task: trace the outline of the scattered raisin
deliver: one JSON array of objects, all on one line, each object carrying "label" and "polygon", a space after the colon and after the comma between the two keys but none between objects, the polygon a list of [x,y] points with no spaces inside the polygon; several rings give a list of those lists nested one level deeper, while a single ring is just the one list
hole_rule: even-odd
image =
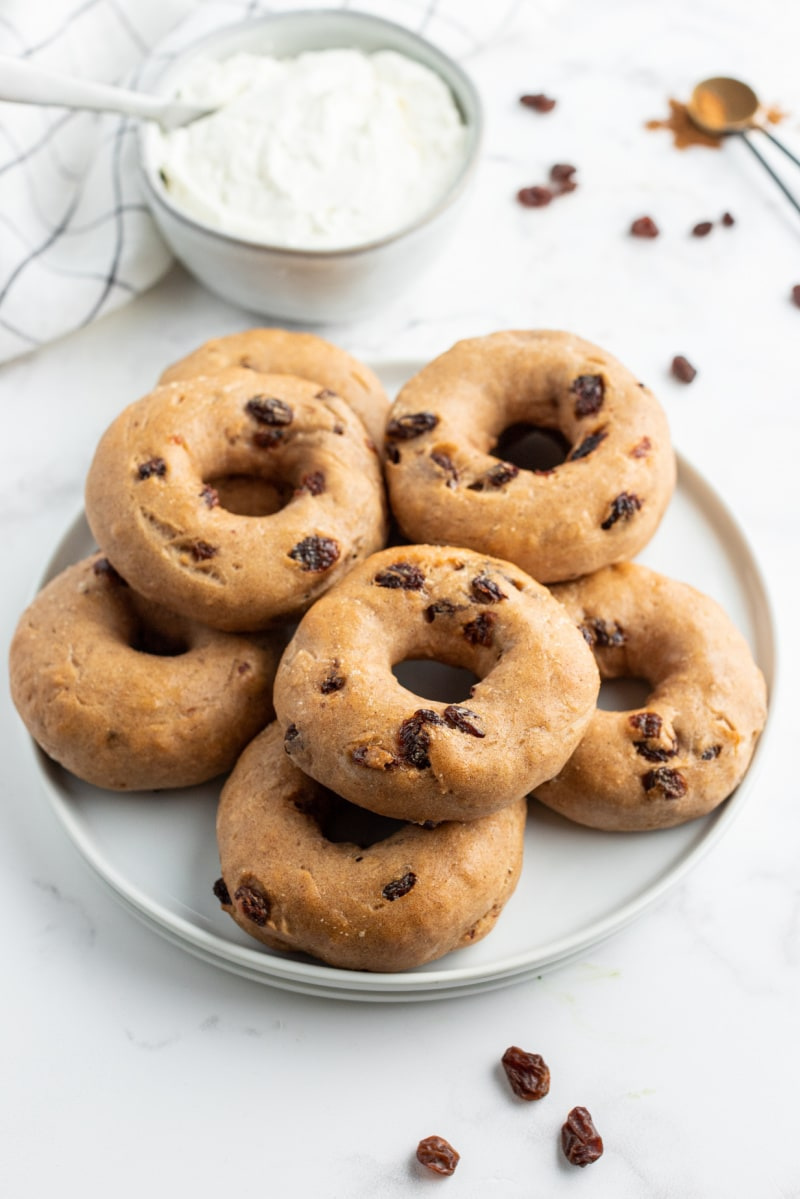
[{"label": "scattered raisin", "polygon": [[539,1100],[548,1094],[550,1086],[550,1071],[540,1054],[527,1052],[513,1045],[505,1051],[501,1061],[512,1089],[519,1098],[528,1101]]},{"label": "scattered raisin", "polygon": [[696,376],[697,371],[684,356],[678,355],[673,358],[671,366],[671,372],[674,377],[680,381],[687,384],[692,382]]},{"label": "scattered raisin", "polygon": [[605,648],[618,648],[626,642],[627,637],[622,627],[615,620],[612,626],[603,619],[597,618],[579,626],[580,631],[590,647]]},{"label": "scattered raisin", "polygon": [[632,493],[622,492],[611,501],[609,516],[601,524],[601,529],[608,530],[619,520],[627,521],[643,506],[640,498]]},{"label": "scattered raisin", "polygon": [[155,457],[137,466],[137,476],[139,480],[144,480],[154,476],[162,479],[166,475],[167,467],[165,460],[160,457]]},{"label": "scattered raisin", "polygon": [[570,1111],[561,1130],[561,1142],[563,1151],[569,1162],[581,1168],[598,1160],[603,1152],[603,1142],[593,1122],[591,1115],[585,1107],[577,1106]]},{"label": "scattered raisin", "polygon": [[482,574],[472,579],[471,584],[471,589],[474,600],[479,603],[488,604],[497,603],[508,597],[495,582],[487,574]]},{"label": "scattered raisin", "polygon": [[710,233],[713,227],[712,222],[708,221],[704,221],[695,225],[692,229],[692,235],[696,237],[705,237]]},{"label": "scattered raisin", "polygon": [[631,235],[640,238],[644,238],[651,239],[659,236],[659,228],[651,217],[645,216],[633,221],[630,230]]},{"label": "scattered raisin", "polygon": [[573,450],[569,456],[568,461],[575,461],[589,455],[608,436],[605,430],[599,430],[589,435]]},{"label": "scattered raisin", "polygon": [[96,576],[105,578],[110,582],[116,585],[127,587],[128,584],[112,565],[106,557],[102,557],[93,562],[93,572]]},{"label": "scattered raisin", "polygon": [[522,206],[536,208],[546,206],[550,203],[553,197],[553,191],[545,186],[535,185],[520,189],[517,194],[517,200]]},{"label": "scattered raisin", "polygon": [[576,168],[569,164],[554,164],[551,168],[550,173],[550,177],[553,182],[563,185],[571,181],[576,172]]},{"label": "scattered raisin", "polygon": [[430,737],[425,727],[426,724],[441,724],[442,720],[434,710],[420,709],[400,724],[397,736],[400,756],[405,762],[419,770],[427,769],[431,765],[428,753],[430,746]]},{"label": "scattered raisin", "polygon": [[793,286],[791,294],[793,303],[800,308],[800,284]]},{"label": "scattered raisin", "polygon": [[688,785],[685,778],[680,771],[666,767],[660,766],[648,772],[642,776],[642,784],[645,791],[659,790],[665,799],[677,799],[682,797],[687,793]]},{"label": "scattered raisin", "polygon": [[663,722],[661,716],[657,713],[649,711],[634,713],[629,716],[629,724],[647,738],[655,738],[659,736],[661,731]]},{"label": "scattered raisin", "polygon": [[574,410],[576,418],[580,418],[597,413],[603,405],[604,399],[604,378],[600,375],[587,375],[579,375],[570,386],[570,392],[577,397]]},{"label": "scattered raisin", "polygon": [[210,510],[219,505],[219,495],[215,488],[207,484],[203,486],[199,496]]},{"label": "scattered raisin", "polygon": [[734,218],[730,212],[726,212],[721,216],[721,221],[722,225],[728,227],[732,226],[735,222]]},{"label": "scattered raisin", "polygon": [[556,100],[543,93],[525,94],[520,97],[520,103],[524,106],[530,108],[539,113],[548,113],[553,110],[556,105]]},{"label": "scattered raisin", "polygon": [[477,738],[484,738],[486,734],[480,727],[480,717],[468,708],[456,705],[450,705],[445,709],[443,714],[445,722],[452,727]]},{"label": "scattered raisin", "polygon": [[463,630],[464,635],[470,644],[488,647],[493,647],[493,627],[497,618],[494,612],[483,612],[472,621],[464,625]]},{"label": "scattered raisin", "polygon": [[433,603],[426,608],[424,612],[425,618],[428,623],[433,623],[437,615],[451,615],[457,610],[457,606],[449,600],[440,600]]},{"label": "scattered raisin", "polygon": [[325,492],[325,475],[320,469],[303,475],[300,481],[298,492],[307,492],[313,496],[317,496]]},{"label": "scattered raisin", "polygon": [[337,659],[333,664],[320,686],[322,694],[330,694],[339,691],[345,686],[346,680],[344,676],[338,674],[339,661]]},{"label": "scattered raisin", "polygon": [[636,444],[630,452],[630,455],[636,458],[646,457],[652,447],[652,444],[649,438],[645,436]]},{"label": "scattered raisin", "polygon": [[212,889],[215,896],[223,906],[231,906],[231,899],[228,888],[223,878],[221,877],[214,882]]},{"label": "scattered raisin", "polygon": [[191,543],[190,551],[193,558],[198,562],[208,560],[216,556],[218,552],[218,548],[203,540],[199,539]]},{"label": "scattered raisin", "polygon": [[288,556],[301,564],[303,570],[307,572],[319,572],[327,570],[340,558],[340,548],[337,542],[330,538],[313,535],[303,539],[293,547]]},{"label": "scattered raisin", "polygon": [[387,437],[402,440],[409,440],[420,436],[436,427],[439,422],[439,417],[429,412],[421,412],[395,418],[389,421],[386,428]]},{"label": "scattered raisin", "polygon": [[261,927],[265,926],[269,918],[270,904],[268,897],[261,891],[253,886],[243,885],[238,888],[234,894],[234,899],[238,902],[241,913],[247,919]]},{"label": "scattered raisin", "polygon": [[423,1139],[419,1142],[416,1153],[417,1160],[424,1166],[436,1174],[445,1176],[449,1176],[453,1174],[460,1158],[458,1152],[442,1137],[434,1135]]},{"label": "scattered raisin", "polygon": [[246,410],[258,423],[269,426],[286,426],[292,423],[294,413],[290,406],[283,401],[275,397],[257,396],[249,400],[245,405]]},{"label": "scattered raisin", "polygon": [[437,451],[433,451],[430,456],[433,462],[444,471],[447,477],[446,487],[453,489],[458,486],[458,471],[452,460],[447,454]]},{"label": "scattered raisin", "polygon": [[389,882],[382,890],[382,894],[385,899],[391,902],[408,894],[415,885],[417,878],[413,871],[408,871],[400,878]]},{"label": "scattered raisin", "polygon": [[418,591],[424,587],[425,577],[421,570],[415,565],[406,561],[399,561],[389,566],[377,574],[374,579],[374,583],[382,588]]},{"label": "scattered raisin", "polygon": [[700,756],[702,761],[708,761],[716,759],[721,752],[722,747],[719,745],[714,745],[705,749]]}]

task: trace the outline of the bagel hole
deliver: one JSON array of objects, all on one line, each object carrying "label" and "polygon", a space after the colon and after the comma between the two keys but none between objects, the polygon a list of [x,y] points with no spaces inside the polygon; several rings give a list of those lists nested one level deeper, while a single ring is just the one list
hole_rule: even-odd
[{"label": "bagel hole", "polygon": [[491,452],[493,456],[505,462],[509,462],[521,469],[533,471],[542,471],[554,469],[565,461],[571,447],[569,442],[558,429],[520,423],[510,426],[502,432]]},{"label": "bagel hole", "polygon": [[291,497],[291,489],[277,479],[267,479],[257,475],[235,474],[211,478],[203,481],[217,492],[219,506],[234,515],[251,516],[267,516],[272,515],[284,508]]},{"label": "bagel hole", "polygon": [[333,843],[351,843],[362,849],[370,847],[388,838],[401,829],[407,826],[407,822],[374,813],[349,802],[339,795],[328,792],[329,802],[324,813],[319,819],[320,831],[326,840]]},{"label": "bagel hole", "polygon": [[598,708],[609,711],[621,711],[636,710],[646,707],[653,689],[651,684],[645,680],[638,678],[621,677],[602,680],[597,703]]},{"label": "bagel hole", "polygon": [[423,699],[452,704],[461,702],[470,697],[473,687],[481,680],[472,671],[436,660],[407,659],[392,666],[392,672],[400,684],[409,691]]},{"label": "bagel hole", "polygon": [[140,622],[136,627],[129,642],[130,648],[140,653],[161,657],[177,657],[188,652],[189,646],[186,640],[175,635],[169,634],[150,625]]}]

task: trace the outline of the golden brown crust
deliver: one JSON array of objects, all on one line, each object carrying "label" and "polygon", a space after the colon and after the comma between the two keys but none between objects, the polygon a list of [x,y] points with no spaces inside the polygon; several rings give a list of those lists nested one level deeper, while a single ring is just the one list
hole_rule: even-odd
[{"label": "golden brown crust", "polygon": [[47,754],[87,782],[113,790],[154,789],[194,785],[230,769],[244,746],[272,717],[272,684],[282,644],[275,635],[244,636],[217,632],[178,617],[138,596],[118,577],[103,556],[97,554],[66,569],[45,587],[21,617],[10,648],[11,697],[32,736]]},{"label": "golden brown crust", "polygon": [[408,824],[368,847],[328,839],[323,831],[343,802],[295,768],[284,753],[281,729],[274,723],[245,750],[223,790],[218,811],[217,828],[222,873],[230,902],[222,904],[244,930],[274,949],[306,952],[336,967],[383,972],[407,970],[479,940],[489,932],[516,885],[521,867],[526,807],[523,799],[492,815],[468,824],[452,822],[430,829]]},{"label": "golden brown crust", "polygon": [[579,747],[556,777],[535,790],[535,798],[569,818],[592,827],[622,831],[672,827],[707,813],[725,799],[742,780],[766,717],[766,686],[747,644],[719,604],[695,589],[642,566],[627,563],[613,566],[580,580],[554,587],[553,593],[592,644],[603,678],[629,677],[645,679],[653,689],[642,709],[631,711],[597,710]]},{"label": "golden brown crust", "polygon": [[[598,672],[584,640],[548,591],[511,564],[461,549],[421,546],[405,546],[380,552],[359,566],[306,614],[286,650],[276,678],[274,702],[292,760],[300,769],[356,804],[390,816],[415,821],[472,820],[515,801],[558,770],[580,740],[593,710],[599,686]],[[391,671],[394,663],[427,658],[470,669],[480,680],[460,705],[426,700],[402,687]]]},{"label": "golden brown crust", "polygon": [[[387,477],[392,508],[406,536],[414,541],[468,546],[514,562],[543,583],[569,579],[635,555],[651,539],[675,486],[675,463],[665,416],[655,397],[612,357],[599,348],[568,333],[552,331],[511,331],[463,341],[427,365],[403,387],[392,407],[387,428]],[[537,473],[502,464],[490,454],[503,430],[520,423],[559,430],[572,448],[567,460],[552,471]]]},{"label": "golden brown crust", "polygon": [[[86,514],[97,542],[135,589],[176,611],[218,628],[235,631],[259,628],[301,611],[355,563],[384,544],[386,529],[385,501],[379,460],[359,420],[341,399],[320,394],[316,384],[284,375],[270,376],[235,368],[214,376],[166,384],[124,410],[101,438],[86,483]],[[288,500],[279,511],[250,517],[224,508],[212,480],[253,475],[276,486]]]},{"label": "golden brown crust", "polygon": [[337,393],[359,417],[376,445],[381,446],[389,402],[380,380],[370,368],[339,347],[314,334],[270,328],[257,328],[241,333],[210,340],[163,372],[160,383],[180,381],[200,375],[215,374],[232,367],[241,367],[262,373],[291,375],[314,382]]}]

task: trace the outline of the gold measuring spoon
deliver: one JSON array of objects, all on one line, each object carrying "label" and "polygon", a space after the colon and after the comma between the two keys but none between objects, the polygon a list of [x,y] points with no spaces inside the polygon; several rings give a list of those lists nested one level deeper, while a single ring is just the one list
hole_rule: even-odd
[{"label": "gold measuring spoon", "polygon": [[800,161],[785,145],[768,130],[763,122],[760,102],[753,89],[740,80],[724,77],[714,77],[697,84],[693,91],[687,106],[689,117],[696,126],[705,132],[716,136],[732,134],[738,135],[796,209],[800,212],[800,203],[776,173],[747,135],[749,131],[759,131],[800,168]]}]

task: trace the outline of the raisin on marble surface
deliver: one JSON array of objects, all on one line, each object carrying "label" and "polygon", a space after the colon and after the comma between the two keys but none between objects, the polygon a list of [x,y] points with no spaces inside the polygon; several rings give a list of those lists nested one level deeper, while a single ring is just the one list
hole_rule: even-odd
[{"label": "raisin on marble surface", "polygon": [[561,1143],[564,1154],[570,1163],[580,1167],[584,1167],[597,1161],[603,1153],[604,1148],[602,1140],[587,1109],[581,1106],[576,1106],[569,1112],[561,1131]]},{"label": "raisin on marble surface", "polygon": [[527,1101],[539,1100],[548,1094],[550,1086],[550,1071],[541,1055],[523,1050],[515,1045],[506,1050],[501,1060],[511,1088],[518,1097]]},{"label": "raisin on marble surface", "polygon": [[644,216],[633,221],[630,230],[631,235],[639,238],[652,239],[659,236],[660,231],[654,220],[648,216]]},{"label": "raisin on marble surface", "polygon": [[557,103],[555,99],[550,97],[543,93],[537,93],[535,94],[523,94],[520,98],[520,104],[539,113],[548,113],[553,110]]},{"label": "raisin on marble surface", "polygon": [[416,1153],[417,1160],[424,1166],[436,1174],[444,1176],[452,1176],[460,1159],[459,1154],[448,1141],[439,1136],[435,1135],[424,1138],[419,1142]]}]

